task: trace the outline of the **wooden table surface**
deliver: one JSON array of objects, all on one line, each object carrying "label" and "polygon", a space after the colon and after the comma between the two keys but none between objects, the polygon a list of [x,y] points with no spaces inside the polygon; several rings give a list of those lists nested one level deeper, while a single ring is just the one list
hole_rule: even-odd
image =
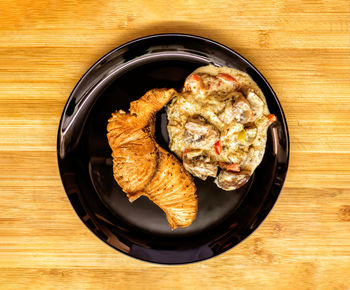
[{"label": "wooden table surface", "polygon": [[[350,28],[350,5],[348,0],[308,0],[230,1],[224,0],[202,1],[195,0],[179,1],[48,1],[0,0],[0,289],[7,289],[210,289],[350,289]],[[252,62],[264,75],[275,90],[284,109],[289,126],[291,142],[291,158],[286,183],[274,208],[262,225],[245,241],[224,254],[203,262],[180,266],[162,266],[132,259],[110,248],[92,234],[77,217],[66,196],[59,176],[56,157],[56,137],[59,120],[66,101],[74,86],[86,70],[98,59],[112,49],[132,39],[151,34],[177,32],[194,34],[210,38],[231,47]]]}]

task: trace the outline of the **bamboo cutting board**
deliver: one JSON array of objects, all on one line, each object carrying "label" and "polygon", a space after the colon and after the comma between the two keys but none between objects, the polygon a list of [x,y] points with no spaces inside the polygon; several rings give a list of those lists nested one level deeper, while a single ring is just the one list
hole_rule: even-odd
[{"label": "bamboo cutting board", "polygon": [[[347,0],[335,1],[328,0],[208,1],[187,0],[183,1],[49,1],[8,1],[0,0],[0,289],[274,289],[350,289],[350,20],[350,5]],[[290,166],[285,186],[272,212],[258,230],[238,246],[222,255],[203,262],[181,266],[164,266],[147,263],[130,258],[112,249],[96,238],[81,222],[70,205],[60,181],[56,158],[56,137],[59,120],[65,103],[74,86],[86,70],[99,58],[112,49],[130,40],[146,35],[166,32],[189,33],[207,37],[227,45],[247,58],[262,72],[277,93],[285,112],[290,130],[291,146]]]}]

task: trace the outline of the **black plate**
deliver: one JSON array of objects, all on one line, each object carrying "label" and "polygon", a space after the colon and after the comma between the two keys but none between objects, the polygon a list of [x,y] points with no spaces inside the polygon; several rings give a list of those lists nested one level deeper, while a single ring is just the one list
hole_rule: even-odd
[{"label": "black plate", "polygon": [[[233,247],[254,231],[267,215],[275,203],[284,183],[288,165],[289,153],[289,141],[287,125],[281,106],[271,87],[254,66],[234,51],[216,42],[196,36],[179,34],[164,34],[145,37],[120,46],[103,57],[85,74],[74,89],[65,106],[59,126],[57,147],[59,168],[63,184],[70,202],[85,225],[102,240],[119,251],[136,258],[152,262],[172,264],[187,263],[203,260],[217,255]],[[130,102],[141,97],[148,89],[165,87],[180,89],[186,77],[196,68],[208,64],[233,67],[246,72],[255,80],[265,94],[270,111],[276,115],[279,121],[274,123],[269,129],[265,157],[246,186],[236,191],[230,192],[221,190],[210,180],[204,181],[194,180],[198,189],[199,209],[195,222],[189,227],[172,231],[163,212],[144,196],[131,204],[113,178],[111,153],[106,136],[106,125],[111,113],[117,109],[128,110]],[[166,127],[166,114],[164,110],[157,114],[156,136],[158,143],[168,150],[168,137]]]}]

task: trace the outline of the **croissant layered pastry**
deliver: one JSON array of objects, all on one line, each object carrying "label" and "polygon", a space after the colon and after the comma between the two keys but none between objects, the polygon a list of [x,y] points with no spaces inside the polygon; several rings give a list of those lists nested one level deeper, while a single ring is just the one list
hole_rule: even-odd
[{"label": "croissant layered pastry", "polygon": [[176,94],[175,89],[154,89],[149,91],[138,100],[131,102],[129,112],[127,113],[121,110],[114,112],[108,122],[107,129],[108,133],[107,135],[109,144],[112,150],[113,164],[113,174],[115,179],[127,196],[131,202],[143,195],[147,197],[164,211],[168,221],[172,229],[179,227],[188,227],[194,220],[197,213],[197,203],[196,188],[192,178],[175,156],[163,149],[156,143],[154,135],[155,131],[155,114],[169,102]]}]

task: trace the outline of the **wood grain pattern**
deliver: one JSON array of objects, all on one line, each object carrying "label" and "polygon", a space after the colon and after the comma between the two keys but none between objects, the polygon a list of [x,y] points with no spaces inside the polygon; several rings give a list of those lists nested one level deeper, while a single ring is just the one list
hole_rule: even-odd
[{"label": "wood grain pattern", "polygon": [[[203,2],[198,0],[172,1],[147,0],[139,1],[112,1],[90,0],[82,1],[18,0],[10,1],[0,0],[0,289],[209,289],[252,289],[350,289],[350,6],[348,0],[303,0],[233,1],[216,0]],[[274,209],[259,229],[242,243],[225,254],[204,262],[181,266],[163,266],[142,262],[125,256],[113,250],[100,241],[83,226],[67,200],[58,173],[56,155],[56,138],[58,123],[65,103],[73,87],[85,71],[98,59],[113,48],[137,37],[162,32],[179,32],[195,34],[216,40],[234,49],[246,57],[263,73],[275,90],[284,108],[289,126],[291,139],[291,154],[290,167],[284,189]]]}]

